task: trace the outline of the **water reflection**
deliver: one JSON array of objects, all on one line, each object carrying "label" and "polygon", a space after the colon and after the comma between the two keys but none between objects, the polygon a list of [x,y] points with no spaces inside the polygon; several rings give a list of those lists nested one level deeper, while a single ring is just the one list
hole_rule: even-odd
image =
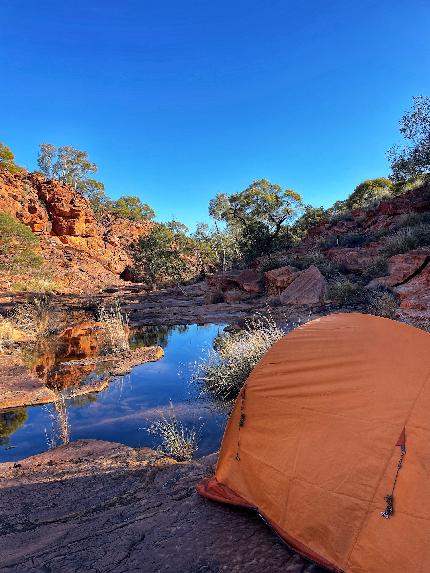
[{"label": "water reflection", "polygon": [[[10,443],[14,446],[10,451],[0,447],[0,461],[14,461],[47,450],[49,446],[49,440],[55,430],[60,436],[60,440],[97,439],[120,442],[135,447],[154,447],[158,445],[157,439],[146,431],[152,421],[168,408],[171,399],[178,419],[188,427],[201,428],[198,455],[205,455],[216,450],[219,446],[227,413],[214,407],[212,402],[201,399],[199,387],[191,382],[192,364],[200,359],[212,345],[215,338],[223,329],[223,325],[187,326],[147,327],[131,333],[131,343],[142,346],[158,344],[165,348],[165,357],[159,361],[138,366],[126,377],[113,380],[106,389],[96,394],[79,395],[65,401],[68,429],[60,421],[55,421],[53,431],[53,420],[57,420],[59,413],[55,405],[27,407],[28,417],[16,430],[9,431]],[[61,380],[61,362],[54,363],[48,374],[52,379]],[[64,355],[56,351],[57,360],[64,359]],[[95,369],[87,378],[98,375]]]},{"label": "water reflection", "polygon": [[167,346],[169,335],[174,331],[180,333],[185,333],[188,329],[190,325],[178,325],[174,326],[164,325],[166,326],[158,325],[150,325],[134,329],[130,337],[130,345],[132,349],[139,347],[157,345],[163,348]]},{"label": "water reflection", "polygon": [[21,426],[24,424],[28,417],[27,409],[23,408],[19,408],[17,409],[0,412],[0,446],[4,446],[4,447],[9,445],[11,435]]}]

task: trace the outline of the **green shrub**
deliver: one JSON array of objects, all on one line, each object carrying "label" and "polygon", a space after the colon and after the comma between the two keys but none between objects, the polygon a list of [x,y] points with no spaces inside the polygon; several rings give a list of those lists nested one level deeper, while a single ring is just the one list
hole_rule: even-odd
[{"label": "green shrub", "polygon": [[18,221],[13,217],[5,213],[0,213],[0,269],[8,270],[14,272],[29,271],[41,268],[43,259],[35,252],[39,245],[39,239],[29,228]]},{"label": "green shrub", "polygon": [[5,170],[11,173],[16,173],[24,170],[24,168],[19,166],[15,162],[15,157],[12,151],[7,146],[0,142],[0,170]]},{"label": "green shrub", "polygon": [[345,271],[345,266],[342,264],[331,260],[326,257],[319,251],[312,251],[299,257],[291,257],[285,264],[297,267],[300,270],[304,270],[313,265],[317,267],[320,271],[327,279],[335,277]]},{"label": "green shrub", "polygon": [[366,180],[359,184],[345,201],[345,205],[346,209],[354,209],[362,207],[370,207],[374,206],[380,202],[380,200],[391,195],[393,184],[389,179],[382,177],[370,180]]},{"label": "green shrub", "polygon": [[386,257],[380,256],[374,260],[371,264],[365,266],[362,271],[361,276],[368,281],[369,281],[375,278],[388,275],[388,261]]},{"label": "green shrub", "polygon": [[337,280],[332,281],[329,285],[328,294],[328,298],[343,305],[348,304],[357,304],[367,302],[367,291],[362,285],[353,282],[347,279],[342,278]]},{"label": "green shrub", "polygon": [[392,319],[396,317],[396,313],[399,307],[398,297],[393,292],[386,288],[382,287],[379,287],[374,289],[369,290],[368,299],[368,305],[367,310],[369,314],[380,316]]},{"label": "green shrub", "polygon": [[330,221],[334,223],[335,222],[348,221],[352,221],[354,220],[352,215],[350,211],[348,210],[343,210],[333,214],[330,218]]},{"label": "green shrub", "polygon": [[270,258],[262,264],[260,268],[260,270],[262,273],[277,269],[282,267],[286,265],[285,259],[275,258]]},{"label": "green shrub", "polygon": [[412,227],[405,227],[400,229],[391,235],[389,235],[385,238],[384,249],[384,253],[388,256],[404,253],[422,246],[430,245],[430,225],[426,224],[419,224]]},{"label": "green shrub", "polygon": [[395,182],[393,186],[393,195],[400,195],[412,190],[414,190],[429,184],[430,182],[430,174],[426,173],[421,174],[404,181],[403,180]]}]

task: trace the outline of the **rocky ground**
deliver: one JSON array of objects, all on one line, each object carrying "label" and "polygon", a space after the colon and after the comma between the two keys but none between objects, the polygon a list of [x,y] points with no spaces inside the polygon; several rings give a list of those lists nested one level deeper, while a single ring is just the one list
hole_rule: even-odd
[{"label": "rocky ground", "polygon": [[287,548],[255,513],[218,504],[200,498],[195,491],[195,485],[203,477],[213,472],[215,455],[190,463],[175,463],[148,449],[133,449],[119,444],[90,440],[82,440],[16,463],[0,464],[0,573],[54,573],[65,572],[124,573],[128,572],[157,573],[260,573],[266,571],[273,573],[323,573],[321,569],[309,563]]}]

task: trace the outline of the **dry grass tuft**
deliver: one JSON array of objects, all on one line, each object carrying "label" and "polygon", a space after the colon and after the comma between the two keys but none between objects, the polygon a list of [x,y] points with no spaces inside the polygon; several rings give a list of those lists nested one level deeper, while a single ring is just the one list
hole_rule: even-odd
[{"label": "dry grass tuft", "polygon": [[107,307],[103,305],[99,307],[98,316],[98,320],[103,324],[106,335],[106,338],[104,352],[111,354],[129,352],[130,350],[129,337],[128,316],[122,313],[120,305],[118,300],[115,300],[111,306]]},{"label": "dry grass tuft", "polygon": [[183,425],[176,417],[172,403],[170,403],[168,415],[163,413],[160,418],[152,423],[147,429],[148,432],[161,438],[161,443],[159,447],[160,451],[170,456],[178,461],[188,461],[192,459],[194,452],[198,450],[197,437],[197,433],[195,429],[190,429]]},{"label": "dry grass tuft", "polygon": [[209,351],[205,359],[196,364],[193,379],[201,385],[203,392],[207,392],[216,398],[225,401],[229,401],[235,398],[251,372],[257,363],[273,344],[284,336],[285,332],[279,328],[273,318],[269,316],[257,316],[247,323],[246,327],[237,333],[225,333],[218,338],[214,349]]},{"label": "dry grass tuft", "polygon": [[57,392],[57,400],[53,403],[54,410],[49,410],[49,416],[51,420],[51,435],[49,436],[45,427],[45,432],[48,448],[52,449],[62,444],[68,444],[70,441],[71,430],[68,413],[66,402],[64,396],[61,392]]}]

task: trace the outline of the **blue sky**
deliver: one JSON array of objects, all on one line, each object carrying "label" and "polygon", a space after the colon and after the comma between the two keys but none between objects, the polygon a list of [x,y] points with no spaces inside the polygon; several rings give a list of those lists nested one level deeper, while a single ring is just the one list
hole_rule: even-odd
[{"label": "blue sky", "polygon": [[154,208],[161,221],[174,216],[188,224],[207,218],[207,201],[219,191],[230,193],[244,189],[251,181],[263,177],[300,192],[307,203],[328,205],[348,195],[359,181],[389,173],[385,152],[398,138],[398,120],[416,94],[430,95],[430,5],[428,0],[314,0],[303,1],[203,0],[75,0],[71,2],[45,0],[0,0],[1,83],[0,96],[0,139],[14,150],[18,162],[30,169],[36,168],[37,145],[43,141],[86,149],[99,167],[99,175],[111,197],[135,193]]}]

